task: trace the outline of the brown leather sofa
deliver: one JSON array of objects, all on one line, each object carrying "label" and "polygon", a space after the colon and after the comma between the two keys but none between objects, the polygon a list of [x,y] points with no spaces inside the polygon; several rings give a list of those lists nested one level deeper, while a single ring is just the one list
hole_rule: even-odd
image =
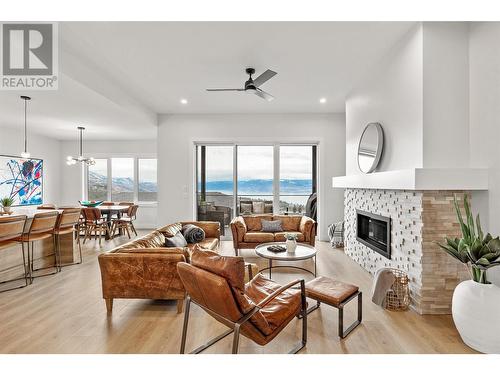
[{"label": "brown leather sofa", "polygon": [[183,301],[186,293],[177,271],[177,262],[188,262],[190,257],[190,251],[197,245],[191,244],[184,248],[178,247],[172,248],[164,247],[166,237],[171,237],[181,230],[184,224],[191,223],[201,227],[205,232],[206,237],[202,242],[198,243],[202,248],[217,251],[220,243],[220,224],[216,222],[181,222],[162,227],[146,235],[98,256],[101,273],[103,298],[105,299],[108,312],[112,312],[113,298],[124,298],[176,300],[178,313],[182,312]]},{"label": "brown leather sofa", "polygon": [[[296,215],[251,215],[249,216],[239,216],[234,218],[231,223],[231,227],[233,238],[233,243],[236,255],[238,255],[238,249],[255,248],[257,245],[268,242],[285,242],[284,233],[298,233],[298,242],[314,246],[315,242],[315,221],[309,217]],[[281,220],[281,223],[283,231],[274,233],[268,232],[262,232],[262,227],[261,220]]]}]

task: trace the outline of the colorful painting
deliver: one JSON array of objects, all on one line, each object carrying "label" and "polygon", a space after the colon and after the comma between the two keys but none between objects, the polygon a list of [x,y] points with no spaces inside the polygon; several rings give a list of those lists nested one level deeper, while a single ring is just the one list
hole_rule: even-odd
[{"label": "colorful painting", "polygon": [[43,204],[43,160],[37,159],[24,159],[12,156],[0,156],[0,198],[9,197],[14,198],[14,206],[35,205]]}]

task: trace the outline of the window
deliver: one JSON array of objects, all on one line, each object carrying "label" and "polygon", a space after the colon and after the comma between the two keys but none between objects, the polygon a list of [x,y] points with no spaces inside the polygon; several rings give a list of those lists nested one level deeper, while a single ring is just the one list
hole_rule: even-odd
[{"label": "window", "polygon": [[308,198],[313,192],[313,158],[316,146],[307,146],[292,145],[288,146],[280,146],[280,157],[280,212],[292,214],[304,214],[306,205]]},{"label": "window", "polygon": [[254,213],[264,213],[266,205],[270,208],[266,211],[272,211],[273,197],[273,155],[274,151],[273,146],[237,146],[237,158],[238,162],[237,171],[237,190],[238,196],[237,205],[239,214],[244,213],[252,208],[253,213],[253,202],[264,202],[262,210]]},{"label": "window", "polygon": [[107,159],[96,159],[96,165],[87,167],[87,199],[92,200],[104,200],[116,202],[157,202],[157,159],[151,158],[118,157]]},{"label": "window", "polygon": [[221,232],[224,236],[226,226],[227,228],[233,216],[234,196],[233,169],[233,158],[234,146],[203,145],[197,147],[197,216],[198,220],[217,221],[221,224]]},{"label": "window", "polygon": [[138,159],[138,200],[141,202],[157,202],[157,159]]},{"label": "window", "polygon": [[114,202],[127,202],[134,201],[134,158],[111,158],[112,183],[111,200]]},{"label": "window", "polygon": [[88,167],[88,199],[97,201],[104,200],[108,200],[108,186],[107,159],[95,159],[95,165]]},{"label": "window", "polygon": [[306,204],[311,194],[317,192],[317,145],[236,145],[196,145],[197,163],[197,175],[196,192],[198,220],[206,220],[209,215],[212,220],[221,222],[221,227],[227,226],[233,215],[240,215],[262,213],[278,213],[288,215],[300,215],[305,214]]}]

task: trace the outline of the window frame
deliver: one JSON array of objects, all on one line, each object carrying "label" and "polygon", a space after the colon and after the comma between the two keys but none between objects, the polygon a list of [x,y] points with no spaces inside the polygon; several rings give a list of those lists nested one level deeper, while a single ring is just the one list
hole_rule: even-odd
[{"label": "window frame", "polygon": [[[107,200],[111,202],[112,192],[112,158],[130,158],[134,160],[134,168],[133,166],[134,175],[133,202],[141,206],[158,206],[158,195],[156,201],[139,201],[139,159],[156,159],[158,167],[158,160],[157,155],[149,154],[134,155],[126,154],[96,154],[94,159],[107,159],[107,172],[108,176],[107,185]],[[89,170],[88,166],[86,164],[83,171],[84,191],[84,199],[88,201],[89,183],[88,178]],[[157,181],[158,179],[158,169],[157,171]]]}]

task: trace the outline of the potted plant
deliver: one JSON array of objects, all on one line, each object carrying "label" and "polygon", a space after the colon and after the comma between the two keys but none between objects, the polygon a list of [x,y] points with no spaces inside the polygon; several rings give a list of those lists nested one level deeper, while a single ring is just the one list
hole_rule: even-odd
[{"label": "potted plant", "polygon": [[11,206],[12,206],[14,202],[13,198],[7,197],[0,199],[0,203],[3,208],[3,211],[7,214],[11,214],[12,212]]},{"label": "potted plant", "polygon": [[295,252],[297,245],[298,234],[296,233],[288,233],[288,232],[284,234],[284,236],[286,240],[286,244],[287,252],[290,253],[295,253]]},{"label": "potted plant", "polygon": [[471,276],[471,280],[464,281],[457,286],[454,292],[452,302],[452,315],[456,326],[464,342],[469,346],[481,352],[488,353],[500,353],[500,324],[489,324],[492,317],[500,317],[500,287],[489,282],[487,270],[500,264],[500,237],[493,238],[489,233],[484,236],[478,214],[475,222],[472,214],[467,195],[464,196],[465,221],[462,216],[456,195],[454,199],[454,204],[461,231],[462,237],[453,239],[445,238],[446,243],[438,245],[449,254],[467,266]]}]

